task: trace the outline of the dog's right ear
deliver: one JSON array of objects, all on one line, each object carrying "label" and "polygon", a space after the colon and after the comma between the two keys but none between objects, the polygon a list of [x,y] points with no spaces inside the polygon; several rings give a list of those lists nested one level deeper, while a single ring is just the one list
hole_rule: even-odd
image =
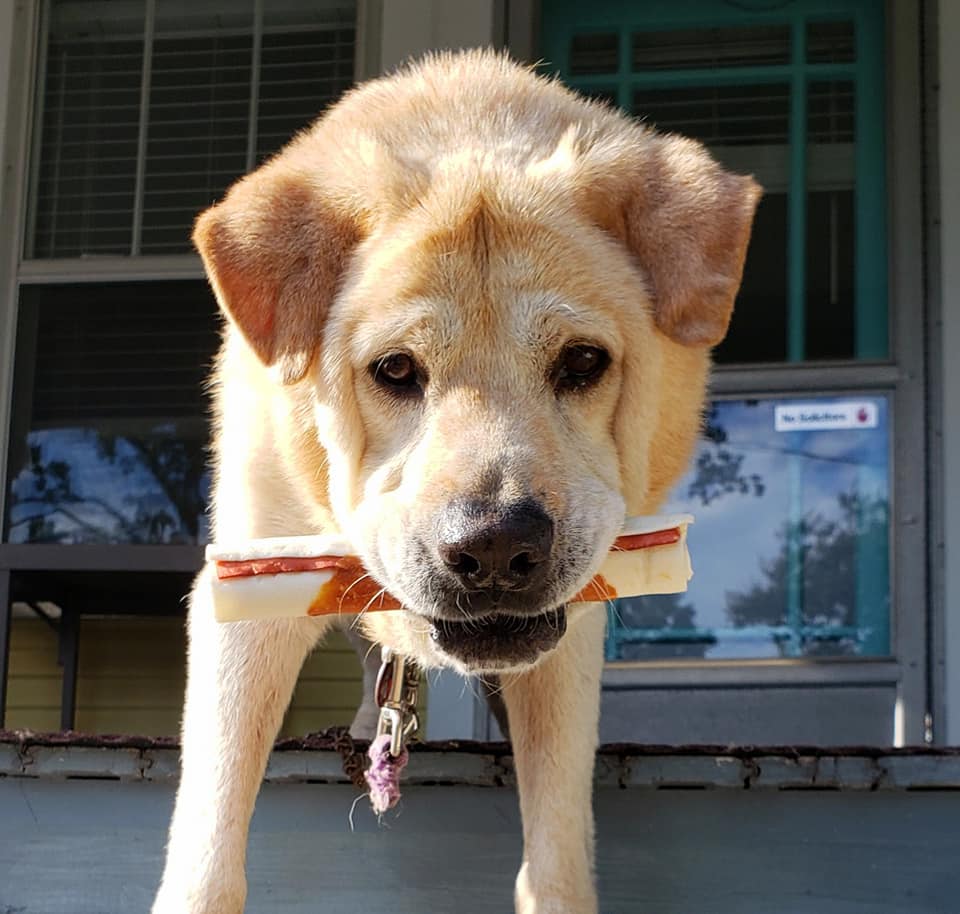
[{"label": "dog's right ear", "polygon": [[284,384],[294,383],[306,375],[319,350],[327,311],[361,233],[356,216],[341,210],[312,183],[308,176],[273,162],[252,173],[233,186],[223,201],[200,214],[192,235],[221,308],[265,365],[275,367]]}]

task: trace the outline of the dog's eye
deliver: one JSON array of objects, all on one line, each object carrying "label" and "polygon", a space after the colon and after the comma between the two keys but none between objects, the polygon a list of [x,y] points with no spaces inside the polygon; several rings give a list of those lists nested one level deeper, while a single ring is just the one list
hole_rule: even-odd
[{"label": "dog's eye", "polygon": [[586,344],[576,344],[567,347],[560,357],[555,374],[555,384],[559,390],[580,390],[592,384],[598,380],[609,364],[610,360],[609,354],[602,348]]},{"label": "dog's eye", "polygon": [[420,376],[417,365],[412,356],[401,352],[385,356],[373,363],[370,367],[371,374],[377,383],[390,388],[398,392],[413,392],[420,388]]}]

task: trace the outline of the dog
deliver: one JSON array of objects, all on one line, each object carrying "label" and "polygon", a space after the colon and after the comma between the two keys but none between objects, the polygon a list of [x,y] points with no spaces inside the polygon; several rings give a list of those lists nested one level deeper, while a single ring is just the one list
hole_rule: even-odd
[{"label": "dog", "polygon": [[[596,914],[591,800],[605,613],[602,604],[566,605],[595,573],[627,515],[654,513],[690,458],[701,424],[710,349],[725,336],[741,276],[759,189],[753,179],[727,173],[694,141],[653,131],[616,110],[584,98],[492,51],[436,55],[355,89],[198,218],[193,236],[225,319],[224,340],[212,379],[215,407],[213,520],[215,533],[231,539],[343,531],[377,583],[401,600],[404,611],[363,615],[364,634],[424,666],[499,676],[512,734],[525,845],[514,890],[517,914]],[[237,914],[244,908],[246,834],[264,768],[303,660],[328,628],[322,618],[219,625],[213,620],[206,569],[192,589],[181,778],[155,914]]]}]

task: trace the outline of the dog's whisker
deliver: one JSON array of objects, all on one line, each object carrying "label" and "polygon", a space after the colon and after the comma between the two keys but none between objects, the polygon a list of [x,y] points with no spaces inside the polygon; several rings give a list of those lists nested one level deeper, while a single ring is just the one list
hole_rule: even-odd
[{"label": "dog's whisker", "polygon": [[[342,608],[343,603],[346,597],[351,590],[363,581],[368,579],[372,579],[372,576],[367,572],[366,572],[355,579],[346,587],[340,595],[338,610]],[[381,589],[381,593],[383,593],[385,589]]]},{"label": "dog's whisker", "polygon": [[499,682],[496,686],[492,685],[490,681],[485,679],[484,681],[488,691],[487,692],[488,697],[502,696],[504,691],[503,677],[498,677]]},{"label": "dog's whisker", "polygon": [[367,612],[370,607],[379,599],[382,599],[387,592],[387,588],[383,587],[378,592],[374,594],[357,615],[355,619],[351,622],[350,628],[354,630],[362,618]]}]

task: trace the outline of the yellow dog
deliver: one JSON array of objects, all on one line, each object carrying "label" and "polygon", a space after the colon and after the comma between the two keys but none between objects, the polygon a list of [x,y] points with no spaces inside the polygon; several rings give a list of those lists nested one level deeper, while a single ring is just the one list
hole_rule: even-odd
[{"label": "yellow dog", "polygon": [[[699,428],[711,347],[724,337],[740,279],[759,187],[749,178],[728,174],[695,141],[661,135],[488,52],[438,56],[355,90],[198,219],[194,237],[227,322],[216,372],[214,532],[236,538],[344,531],[379,584],[403,601],[404,612],[368,615],[364,633],[423,665],[500,674],[514,743],[526,845],[516,887],[516,911],[528,914],[592,914],[598,909],[593,881],[591,788],[598,719],[604,612],[599,604],[565,608],[598,568],[626,514],[653,514],[688,460]],[[238,914],[244,906],[246,834],[264,766],[305,656],[324,634],[327,621],[302,619],[220,626],[213,621],[205,571],[195,585],[189,619],[190,657],[183,735],[183,767],[166,866],[153,914]]]}]

